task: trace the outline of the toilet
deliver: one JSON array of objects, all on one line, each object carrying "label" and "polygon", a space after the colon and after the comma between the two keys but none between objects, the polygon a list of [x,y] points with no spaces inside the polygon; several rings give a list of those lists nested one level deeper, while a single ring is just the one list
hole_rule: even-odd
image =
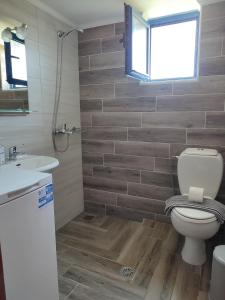
[{"label": "toilet", "polygon": [[[215,199],[220,186],[223,174],[223,159],[221,155],[217,150],[211,149],[187,148],[178,157],[178,164],[177,168],[179,185],[181,194],[188,197],[189,189],[191,187],[195,187],[204,188],[204,198]],[[220,225],[214,214],[196,209],[189,208],[175,207],[171,213],[171,220],[175,230],[185,237],[185,242],[181,253],[184,261],[192,265],[202,265],[206,260],[205,240],[209,239],[215,235],[219,229]]]}]

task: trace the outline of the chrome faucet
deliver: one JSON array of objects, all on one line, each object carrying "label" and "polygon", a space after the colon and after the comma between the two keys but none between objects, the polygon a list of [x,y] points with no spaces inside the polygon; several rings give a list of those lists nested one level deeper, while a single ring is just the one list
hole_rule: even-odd
[{"label": "chrome faucet", "polygon": [[67,127],[67,124],[64,124],[64,127],[60,129],[58,129],[53,133],[57,135],[58,134],[64,134],[71,135],[75,133],[75,132],[79,132],[80,130],[80,128],[75,127],[75,126],[71,128],[71,129]]},{"label": "chrome faucet", "polygon": [[22,155],[26,153],[22,152],[18,152],[17,150],[17,147],[15,146],[13,146],[9,148],[9,161],[14,160],[16,160],[18,155]]}]

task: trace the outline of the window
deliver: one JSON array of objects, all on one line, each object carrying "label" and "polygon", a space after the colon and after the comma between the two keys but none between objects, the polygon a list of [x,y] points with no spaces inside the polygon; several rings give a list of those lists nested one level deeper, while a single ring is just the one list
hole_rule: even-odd
[{"label": "window", "polygon": [[5,42],[4,44],[5,52],[6,68],[7,82],[14,87],[28,86],[27,85],[27,78],[26,57],[26,53],[24,40],[19,39],[13,32],[13,39],[9,42]]},{"label": "window", "polygon": [[125,37],[126,61],[126,74],[140,80],[150,81],[165,80],[187,79],[196,78],[198,73],[198,54],[199,32],[199,21],[200,13],[197,11],[168,16],[147,21],[144,20],[143,17],[130,6],[125,5],[126,32]]}]

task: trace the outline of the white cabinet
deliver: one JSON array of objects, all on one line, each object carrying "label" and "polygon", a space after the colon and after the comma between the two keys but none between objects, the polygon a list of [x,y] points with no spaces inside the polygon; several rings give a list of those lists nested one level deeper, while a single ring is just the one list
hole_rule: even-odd
[{"label": "white cabinet", "polygon": [[42,187],[39,181],[39,188],[37,184],[33,191],[30,187],[28,193],[24,189],[22,196],[20,191],[19,197],[14,194],[14,199],[0,205],[0,243],[2,255],[4,277],[6,296],[6,300],[58,300],[57,266],[56,253],[55,232],[54,209],[54,205],[52,189],[51,175],[47,174]]}]

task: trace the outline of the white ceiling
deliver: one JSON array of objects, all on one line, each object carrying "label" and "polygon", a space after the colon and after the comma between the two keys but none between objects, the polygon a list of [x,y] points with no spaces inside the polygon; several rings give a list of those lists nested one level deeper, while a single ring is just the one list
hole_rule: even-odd
[{"label": "white ceiling", "polygon": [[[42,9],[73,27],[79,28],[81,29],[108,24],[121,21],[123,20],[123,16],[124,4],[125,0],[27,0]],[[197,0],[202,4],[214,3],[216,2],[225,1],[225,0]],[[142,0],[136,0],[139,1],[144,1]]]},{"label": "white ceiling", "polygon": [[46,11],[65,22],[69,25],[84,29],[85,28],[97,26],[122,21],[123,19],[124,0],[27,0],[42,9]]}]

